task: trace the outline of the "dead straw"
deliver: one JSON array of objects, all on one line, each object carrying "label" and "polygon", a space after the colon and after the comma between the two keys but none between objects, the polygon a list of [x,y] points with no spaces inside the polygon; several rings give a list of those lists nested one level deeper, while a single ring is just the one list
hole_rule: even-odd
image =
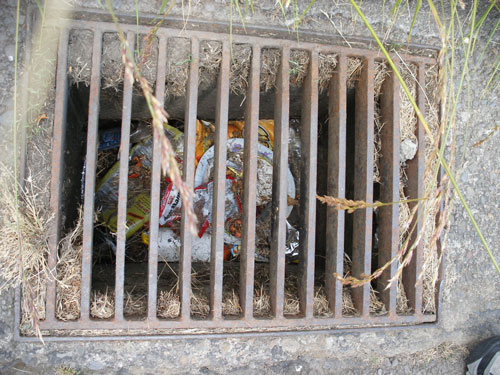
[{"label": "dead straw", "polygon": [[[2,164],[0,168],[3,189],[0,193],[0,231],[2,238],[0,245],[0,276],[1,280],[0,293],[4,290],[21,286],[22,296],[22,313],[21,329],[25,332],[32,331],[40,337],[39,321],[45,318],[45,304],[46,282],[53,277],[47,263],[48,247],[48,238],[52,221],[52,216],[43,204],[41,197],[45,193],[45,188],[35,186],[35,178],[29,173],[24,187],[18,185],[13,174]],[[19,200],[13,187],[16,186],[19,193]]]},{"label": "dead straw", "polygon": [[325,204],[338,210],[346,210],[348,214],[360,209],[372,208],[374,209],[385,206],[404,203],[417,202],[425,200],[427,198],[422,198],[410,199],[402,201],[394,202],[385,202],[375,201],[374,203],[370,203],[360,200],[350,200],[342,198],[338,198],[329,196],[316,196],[317,199],[324,204]]}]

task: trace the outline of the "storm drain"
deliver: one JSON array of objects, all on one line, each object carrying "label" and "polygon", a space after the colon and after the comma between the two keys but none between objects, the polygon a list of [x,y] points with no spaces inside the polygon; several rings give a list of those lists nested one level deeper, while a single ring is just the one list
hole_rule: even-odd
[{"label": "storm drain", "polygon": [[[437,309],[429,313],[423,307],[423,284],[420,280],[424,251],[422,243],[417,246],[399,281],[385,287],[396,275],[398,264],[394,261],[376,280],[357,287],[346,287],[336,276],[364,277],[394,258],[400,249],[400,204],[355,210],[352,214],[319,204],[317,194],[363,201],[399,202],[403,178],[405,196],[410,199],[423,197],[426,141],[422,124],[417,120],[414,135],[416,151],[406,162],[403,177],[400,166],[400,84],[389,69],[380,84],[376,82],[379,65],[385,64],[379,51],[315,43],[208,32],[159,28],[155,37],[157,51],[152,55],[156,63],[155,92],[159,102],[165,102],[168,59],[167,49],[171,40],[181,37],[188,45],[188,59],[172,63],[187,66],[187,84],[181,107],[174,102],[171,126],[183,133],[182,156],[183,177],[190,188],[196,188],[197,142],[200,113],[212,110],[213,152],[210,234],[204,261],[195,252],[197,239],[189,232],[184,207],[179,210],[178,233],[179,247],[178,258],[159,263],[162,202],[165,178],[161,173],[160,147],[156,139],[151,139],[152,157],[146,197],[150,206],[145,228],[147,246],[141,267],[129,263],[128,236],[129,224],[131,164],[122,162],[116,171],[117,185],[116,229],[104,242],[112,242],[111,262],[98,264],[97,247],[101,247],[96,193],[100,186],[99,155],[104,130],[100,127],[110,109],[102,105],[102,72],[103,38],[117,30],[113,23],[72,21],[69,28],[61,30],[58,50],[50,202],[56,223],[50,244],[49,267],[57,270],[59,245],[68,225],[62,222],[77,214],[68,212],[65,196],[69,190],[78,192],[78,175],[82,173],[82,235],[79,314],[62,320],[58,314],[57,281],[48,281],[45,319],[39,323],[42,330],[173,330],[177,332],[291,330],[414,324],[437,321]],[[74,89],[68,85],[68,45],[74,32],[91,34],[89,78],[88,103],[82,105],[86,136],[82,168],[67,164],[74,135]],[[272,152],[272,193],[269,200],[268,253],[262,257],[259,240],[259,216],[265,215],[258,206],[259,172],[262,168],[261,135],[263,117],[272,120],[274,134],[268,145]],[[226,189],[229,146],[237,144],[242,152],[241,205],[239,240],[228,247],[226,205],[231,190]],[[116,120],[121,128],[118,160],[130,160],[133,154],[131,133],[136,132],[134,82],[126,76],[117,93],[121,115]],[[200,46],[215,42],[220,48],[212,105],[198,106],[203,98],[200,94]],[[416,97],[421,110],[425,112],[426,70],[436,62],[433,58],[407,55],[403,61],[413,67]],[[230,77],[237,45],[243,45],[249,52],[248,79],[235,97]],[[92,313],[99,273],[114,276],[106,289],[113,297],[110,314],[100,317]],[[142,307],[136,315],[127,313],[127,279],[135,270],[142,275]],[[167,295],[159,290],[164,269],[176,276],[176,283],[167,292],[173,294],[174,313],[169,315],[159,311],[159,301]],[[267,68],[261,64],[269,50],[276,51],[276,69],[271,94],[262,97],[261,77]],[[201,313],[195,307],[194,293],[196,273],[205,272],[205,310]],[[415,209],[409,242],[415,241],[422,232],[422,208],[411,202],[408,209]],[[121,24],[131,48],[137,48],[137,25]],[[231,119],[244,122],[239,143],[227,135]],[[323,56],[336,56],[326,84],[320,75]],[[359,63],[355,79],[349,84],[352,61]],[[293,254],[290,253],[290,226],[296,231]],[[292,56],[302,56],[308,62],[303,70]],[[232,301],[237,306],[232,314],[224,313],[226,305]],[[295,136],[301,152],[294,154],[290,142]],[[302,75],[299,88],[290,86],[290,79]],[[405,309],[398,309],[397,301],[402,292],[405,296]],[[290,156],[298,158],[295,169],[289,172]],[[230,301],[224,297],[227,283],[232,284]],[[373,312],[373,294],[380,308]],[[76,190],[68,188],[70,173]],[[140,26],[139,33],[147,34],[150,29]],[[294,307],[289,306],[290,294],[294,294]],[[257,283],[261,273],[265,273],[265,282]],[[351,299],[346,312],[346,291]],[[258,304],[266,304],[265,314]],[[317,309],[318,297],[324,303]]]}]

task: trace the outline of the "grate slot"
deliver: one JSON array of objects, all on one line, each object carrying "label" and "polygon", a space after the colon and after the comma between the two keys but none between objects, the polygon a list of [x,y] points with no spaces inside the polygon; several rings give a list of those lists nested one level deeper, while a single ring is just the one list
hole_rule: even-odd
[{"label": "grate slot", "polygon": [[272,221],[272,236],[270,256],[270,298],[272,315],[276,318],[283,318],[284,292],[285,262],[286,230],[287,197],[288,183],[287,177],[288,169],[288,149],[289,127],[289,64],[290,48],[284,47],[281,51],[281,60],[277,78],[275,94],[274,129],[273,183],[272,210],[273,214]]},{"label": "grate slot", "polygon": [[[130,132],[132,104],[132,88],[134,80],[132,75],[127,73],[126,67],[124,76],[122,118],[121,131],[120,158],[121,161],[119,171],[119,175],[117,225],[116,248],[115,298],[115,321],[123,321],[124,283],[125,255],[126,232],[128,180],[128,165],[130,142]],[[134,43],[135,35],[129,32],[127,35],[127,43],[132,52],[134,49]]]},{"label": "grate slot", "polygon": [[250,320],[253,316],[253,295],[254,273],[255,241],[256,214],[255,210],[256,204],[256,186],[255,182],[257,177],[257,153],[259,106],[260,72],[260,46],[253,46],[252,51],[252,57],[245,112],[244,143],[244,161],[243,214],[243,226],[241,246],[240,267],[240,303],[243,315],[243,319]]},{"label": "grate slot", "polygon": [[[393,72],[383,82],[380,102],[382,127],[380,136],[381,144],[380,173],[381,177],[380,186],[380,198],[382,202],[399,202],[400,164],[399,146],[400,142],[400,117],[399,94],[399,83]],[[381,267],[395,257],[399,249],[399,203],[379,208],[379,234],[378,267]],[[380,297],[390,315],[396,315],[397,282],[393,282],[390,288],[386,289],[388,282],[396,273],[398,262],[392,262],[389,267],[385,270],[377,281],[377,286]]]},{"label": "grate slot", "polygon": [[81,301],[81,319],[85,321],[89,320],[90,304],[90,293],[92,269],[92,261],[94,214],[94,200],[96,169],[98,130],[99,106],[100,90],[102,42],[102,30],[95,30],[94,35],[92,51],[92,67],[90,87],[87,140],[85,185],[84,196],[83,231],[82,264]]},{"label": "grate slot", "polygon": [[306,318],[311,318],[313,314],[314,280],[315,240],[316,218],[316,194],[317,172],[317,148],[318,126],[318,53],[315,49],[310,54],[310,59],[307,77],[305,78],[302,97],[301,118],[301,133],[302,153],[300,187],[301,196],[300,209],[300,226],[302,230],[300,234],[300,256],[299,297],[301,314]]},{"label": "grate slot", "polygon": [[[422,300],[423,296],[422,283],[418,278],[422,271],[423,255],[423,241],[419,241],[413,252],[410,262],[403,271],[403,283],[408,301],[409,305],[419,317],[422,315]],[[424,188],[425,154],[425,131],[422,122],[417,118],[417,123],[416,134],[418,142],[417,152],[414,158],[407,162],[407,171],[409,183],[407,190],[409,199],[413,199],[423,197],[425,193]],[[423,222],[424,210],[422,206],[419,202],[413,202],[408,204],[412,211],[417,204],[416,212],[410,225],[411,236],[409,243],[415,243],[423,228]],[[425,95],[424,91],[425,83],[425,65],[421,62],[418,66],[417,104],[423,116],[425,116]],[[409,251],[413,250],[410,247]]]},{"label": "grate slot", "polygon": [[[194,38],[191,41],[191,60],[187,87],[185,116],[184,149],[183,178],[187,187],[192,190],[194,186],[194,163],[188,161],[195,160],[196,121],[198,94],[198,74],[199,52],[199,41]],[[191,253],[192,235],[189,229],[189,224],[186,215],[185,205],[183,204],[181,218],[181,247],[179,265],[180,281],[181,319],[186,320],[190,320],[191,277]]]},{"label": "grate slot", "polygon": [[[333,76],[329,88],[328,166],[327,189],[327,195],[345,199],[346,170],[346,116],[347,100],[346,95],[347,91],[346,84],[346,55],[339,55],[337,72]],[[344,240],[344,230],[345,212],[337,210],[332,207],[327,207],[326,253],[325,278],[326,291],[330,309],[337,319],[342,316],[342,283],[334,277],[334,272],[343,276]]]},{"label": "grate slot", "polygon": [[[65,147],[68,88],[67,65],[69,29],[61,29],[59,37],[57,73],[56,81],[55,103],[52,148],[51,173],[51,186],[50,209],[54,216],[49,239],[48,269],[56,271],[58,245],[60,238],[61,214],[61,191],[63,176],[64,164],[63,151]],[[46,321],[55,321],[56,287],[56,279],[50,279],[47,286],[46,305]]]},{"label": "grate slot", "polygon": [[[160,196],[161,157],[160,153],[161,145],[158,137],[154,137],[153,142],[153,153],[151,185],[151,204],[150,227],[148,267],[148,321],[153,321],[157,320],[157,296],[158,262],[158,234],[159,226]],[[164,100],[166,72],[167,38],[162,33],[159,37],[157,75],[156,82],[155,95],[160,105],[164,106]]]},{"label": "grate slot", "polygon": [[[373,84],[374,68],[374,59],[370,57],[365,59],[360,78],[356,85],[355,102],[356,109],[355,116],[355,144],[354,199],[364,201],[370,205],[373,201],[373,172],[374,150],[374,88]],[[359,279],[371,273],[372,233],[372,222],[373,208],[360,209],[353,212],[353,229],[352,272],[353,276]],[[370,291],[370,286],[368,283],[358,287],[352,288],[352,294],[354,306],[363,317],[369,317]]]},{"label": "grate slot", "polygon": [[228,117],[229,103],[229,82],[230,50],[229,43],[224,42],[222,46],[222,60],[217,85],[216,112],[215,154],[214,155],[214,185],[213,212],[213,231],[211,247],[210,280],[210,307],[213,320],[220,320],[222,315],[223,260],[224,248],[225,195],[226,185],[226,158]]}]

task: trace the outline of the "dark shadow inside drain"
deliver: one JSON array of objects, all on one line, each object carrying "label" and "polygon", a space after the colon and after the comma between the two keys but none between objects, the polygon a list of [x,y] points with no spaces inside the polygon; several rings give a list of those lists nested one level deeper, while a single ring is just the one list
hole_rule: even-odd
[{"label": "dark shadow inside drain", "polygon": [[[355,142],[355,88],[347,88],[347,95],[346,130],[346,182],[345,197],[349,200],[354,200],[354,190],[355,156],[354,152]],[[344,242],[343,278],[351,275],[352,261],[353,231],[353,215],[344,211],[345,215]],[[342,315],[347,316],[355,316],[359,314],[352,302],[351,287],[347,285],[343,285],[342,306]]]}]

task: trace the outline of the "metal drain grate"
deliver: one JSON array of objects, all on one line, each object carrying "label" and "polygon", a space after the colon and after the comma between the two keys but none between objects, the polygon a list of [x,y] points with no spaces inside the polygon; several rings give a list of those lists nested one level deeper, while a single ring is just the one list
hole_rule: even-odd
[{"label": "metal drain grate", "polygon": [[[56,319],[56,281],[48,282],[46,302],[46,319],[39,324],[43,330],[120,329],[232,329],[253,331],[327,328],[359,326],[414,324],[436,321],[437,315],[422,313],[422,283],[415,284],[422,267],[423,247],[418,246],[404,274],[403,285],[413,313],[405,315],[396,314],[396,286],[378,291],[388,313],[381,316],[370,315],[370,285],[353,289],[353,303],[360,315],[347,318],[342,312],[343,286],[332,274],[343,274],[345,212],[328,208],[326,218],[325,287],[331,313],[330,317],[316,317],[313,312],[315,265],[318,120],[318,57],[320,53],[337,53],[338,64],[328,89],[328,157],[327,194],[344,199],[346,188],[347,58],[354,57],[363,59],[363,68],[355,89],[354,199],[373,203],[374,123],[374,63],[382,58],[376,51],[323,44],[233,34],[232,42],[252,45],[251,66],[245,106],[243,220],[239,299],[242,312],[239,318],[224,318],[222,311],[225,180],[227,131],[229,104],[230,36],[222,33],[185,30],[183,36],[191,40],[191,57],[185,109],[184,179],[193,188],[198,89],[199,46],[203,40],[222,42],[222,60],[217,83],[213,217],[210,271],[210,316],[206,319],[191,318],[191,236],[182,212],[182,223],[179,284],[181,308],[178,319],[161,319],[157,317],[158,231],[159,215],[151,214],[150,221],[147,318],[142,320],[128,320],[124,316],[125,220],[126,216],[128,163],[120,163],[114,318],[108,320],[91,318],[90,314],[96,173],[102,45],[103,34],[117,31],[111,22],[73,21],[60,34],[57,67],[50,206],[55,216],[55,223],[61,223],[61,208],[68,90],[67,66],[69,33],[72,29],[93,30],[92,65],[89,102],[84,206],[81,305],[81,317],[70,322]],[[281,55],[275,93],[275,131],[273,169],[273,225],[270,262],[270,294],[271,314],[269,318],[256,318],[253,313],[256,204],[257,144],[258,137],[260,61],[262,48],[279,48]],[[299,288],[300,314],[291,318],[283,315],[284,295],[289,119],[289,58],[291,49],[305,50],[309,56],[309,65],[302,91],[301,117],[302,165],[300,184],[300,209],[301,225],[299,271]],[[380,200],[386,202],[399,201],[399,84],[392,74],[384,82],[380,104],[383,127],[381,133],[382,145]],[[357,210],[353,215],[352,273],[356,278],[372,272],[373,210]],[[398,208],[397,204],[379,209],[378,261],[380,265],[394,257],[399,247]],[[407,164],[409,199],[422,196],[424,183],[425,143],[423,126],[417,123],[418,150],[416,157]],[[159,40],[156,86],[156,96],[162,103],[164,99],[168,39],[179,35],[178,29],[160,28],[156,34]],[[133,82],[125,77],[122,112],[121,161],[128,159]],[[159,145],[154,141],[150,212],[160,212],[160,164]],[[424,107],[425,65],[435,64],[434,58],[406,56],[404,60],[417,66],[418,102],[423,112]],[[56,269],[60,226],[55,224],[50,244],[49,268]],[[121,24],[130,45],[134,46],[136,25]],[[395,274],[396,266],[392,264],[379,279],[386,282]],[[421,214],[417,211],[413,240],[422,228]],[[140,26],[138,31],[147,35],[148,28]]]}]

